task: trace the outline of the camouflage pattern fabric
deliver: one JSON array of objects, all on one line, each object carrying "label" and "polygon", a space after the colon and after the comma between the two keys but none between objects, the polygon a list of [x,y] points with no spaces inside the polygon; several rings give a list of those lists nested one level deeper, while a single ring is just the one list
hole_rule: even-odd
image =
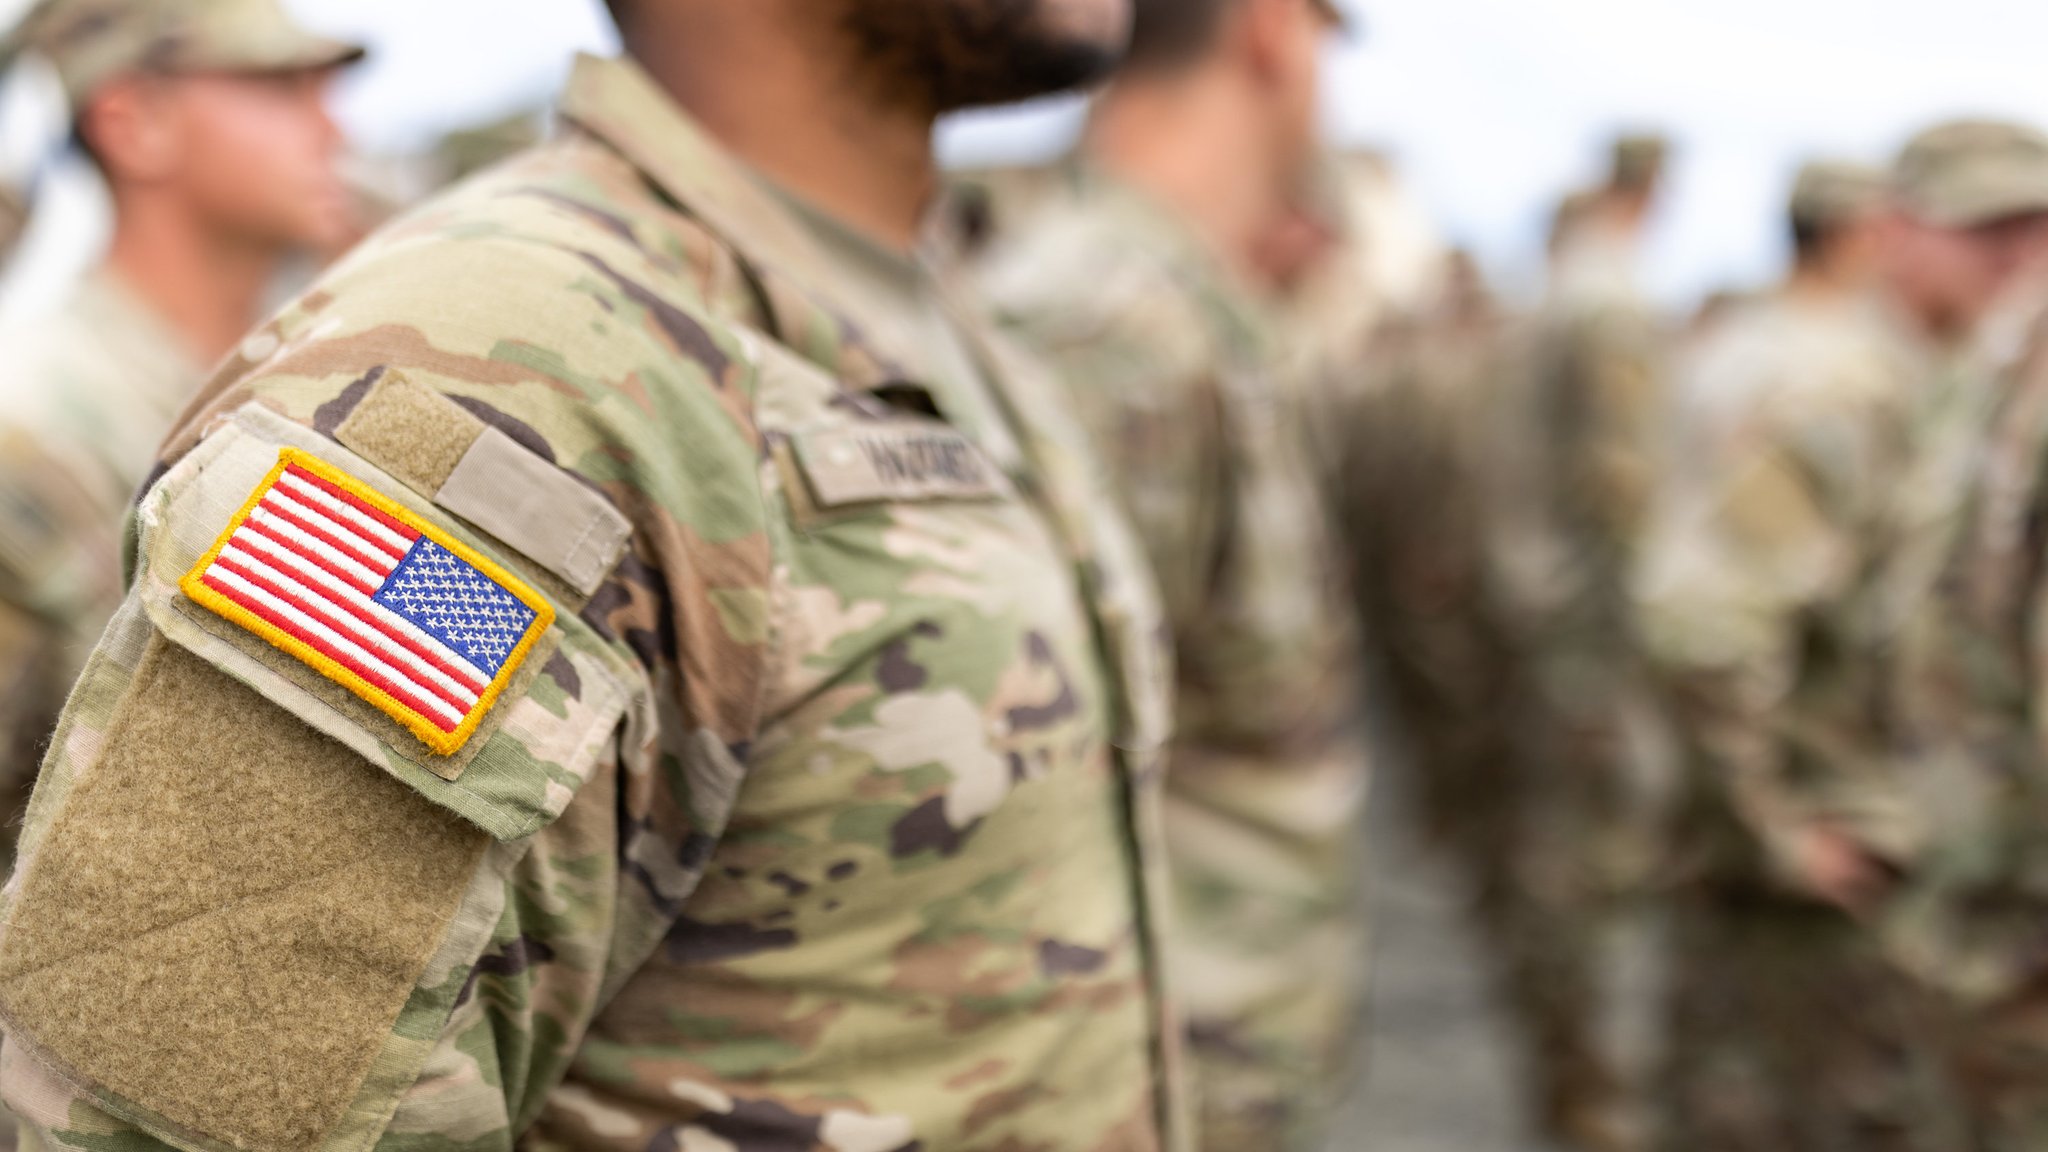
[{"label": "camouflage pattern fabric", "polygon": [[2048,472],[2048,294],[2038,282],[2016,292],[1989,325],[1976,358],[1981,370],[1961,374],[1926,420],[1927,478],[1948,481],[1925,502],[1923,538],[1904,556],[1919,566],[1905,575],[1929,583],[1935,594],[1913,602],[1903,649],[1897,706],[1907,728],[1900,741],[1927,826],[1923,851],[1886,924],[1885,940],[1895,961],[1943,999],[1948,1015],[1947,1055],[1968,1111],[1975,1146],[1994,1149],[2032,1147],[2048,1136],[2048,1037],[2040,1009],[2045,980],[2037,928],[2048,907],[2043,867],[2041,596],[2047,587]]},{"label": "camouflage pattern fabric", "polygon": [[[1169,682],[1151,581],[1051,388],[997,343],[953,327],[980,372],[941,376],[928,348],[869,337],[862,279],[628,64],[584,59],[570,84],[566,136],[399,220],[243,345],[169,444],[164,473],[140,510],[138,579],[66,714],[33,801],[0,969],[31,947],[13,929],[37,909],[41,857],[100,860],[72,811],[148,767],[113,755],[150,693],[205,693],[196,665],[226,670],[261,699],[218,748],[320,735],[327,752],[490,840],[387,1032],[358,1051],[320,1050],[321,1020],[234,1036],[290,1055],[269,1069],[282,1084],[313,1060],[352,1069],[349,1106],[297,1147],[905,1151],[913,1149],[1183,1150],[1175,1038],[1158,972],[1159,797]],[[425,762],[271,653],[210,631],[175,592],[184,512],[278,443],[310,449],[545,591],[558,612],[545,658],[499,703],[468,767]],[[550,523],[486,532],[448,512],[449,434],[506,438],[629,522],[628,551],[585,595],[535,560]],[[114,1059],[47,1053],[43,1039],[77,1023],[53,1009],[12,1029],[0,1071],[7,1098],[48,1148],[148,1147],[219,1148],[221,1135],[181,1119],[156,1085],[111,1092],[93,1073]],[[154,998],[98,1006],[111,1033],[176,1044],[216,1024],[150,1016]],[[310,926],[254,941],[309,969],[334,962]],[[152,961],[158,983],[192,988],[207,974],[171,956]],[[230,790],[261,766],[229,761],[220,776]],[[312,847],[280,844],[272,868],[288,868]],[[233,1005],[230,1022],[263,1019],[267,1004]]]},{"label": "camouflage pattern fabric", "polygon": [[1497,377],[1507,323],[1486,298],[1446,297],[1422,312],[1391,316],[1341,371],[1352,380],[1351,395],[1323,414],[1331,447],[1327,488],[1336,507],[1375,673],[1386,692],[1384,703],[1410,761],[1429,833],[1471,872],[1487,923],[1505,884],[1499,851],[1513,805],[1507,762],[1507,648],[1485,578],[1479,429]]},{"label": "camouflage pattern fabric", "polygon": [[[28,227],[29,213],[25,196],[19,190],[0,180],[0,271],[4,271],[7,263]],[[5,60],[0,58],[0,69],[5,67]]]},{"label": "camouflage pattern fabric", "polygon": [[1655,861],[1660,784],[1647,753],[1655,732],[1653,705],[1641,685],[1625,589],[1656,476],[1665,375],[1661,329],[1630,284],[1628,246],[1589,230],[1563,258],[1556,289],[1539,316],[1512,337],[1485,434],[1488,580],[1511,652],[1515,773],[1521,780],[1514,832],[1504,846],[1514,892],[1508,901],[1509,983],[1526,1031],[1541,1111],[1565,1138],[1601,1147],[1635,1147],[1635,1069],[1624,1069],[1601,1024],[1611,1010],[1605,955],[1616,934],[1631,931],[1624,900],[1640,894]]},{"label": "camouflage pattern fabric", "polygon": [[277,0],[37,0],[9,37],[14,45],[35,51],[52,64],[74,109],[99,86],[117,75],[143,68],[169,73],[211,71],[261,72],[341,66],[363,58],[363,48],[316,35],[298,24]]},{"label": "camouflage pattern fabric", "polygon": [[19,815],[65,694],[122,597],[122,519],[147,475],[158,445],[205,379],[205,367],[184,350],[183,338],[109,271],[91,273],[50,316],[25,327],[0,356],[0,581],[0,777],[0,807],[10,856]]},{"label": "camouflage pattern fabric", "polygon": [[1093,430],[1160,578],[1177,639],[1181,731],[1172,748],[1166,819],[1174,866],[1178,932],[1170,951],[1188,1012],[1202,1102],[1201,1145],[1215,1150],[1318,1148],[1353,1034],[1360,953],[1354,855],[1365,786],[1364,753],[1349,729],[1355,708],[1351,623],[1336,591],[1336,561],[1305,445],[1298,437],[1259,315],[1233,274],[1161,207],[1099,173],[1081,171],[1072,200],[1040,214],[985,274],[1003,315],[1064,370],[1074,404]]},{"label": "camouflage pattern fabric", "polygon": [[1673,418],[1675,442],[1638,586],[1641,635],[1685,747],[1689,778],[1677,827],[1670,1062],[1662,1093],[1670,1149],[1948,1148],[1953,1116],[1929,1056],[1933,1035],[1921,995],[1888,967],[1869,930],[1810,887],[1801,848],[1808,833],[1834,834],[1893,871],[1908,867],[1918,848],[1917,819],[1890,757],[1887,667],[1891,646],[1880,578],[1895,542],[1897,478],[1909,473],[1914,411],[1924,372],[1869,303],[1785,291],[1728,316],[1678,373]]}]

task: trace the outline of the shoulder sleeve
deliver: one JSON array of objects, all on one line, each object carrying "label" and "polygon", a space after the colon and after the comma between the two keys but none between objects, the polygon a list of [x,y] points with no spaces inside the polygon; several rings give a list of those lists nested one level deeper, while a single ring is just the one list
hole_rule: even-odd
[{"label": "shoulder sleeve", "polygon": [[[744,620],[768,579],[747,370],[733,344],[641,281],[655,263],[620,244],[584,251],[472,236],[407,253],[403,237],[349,268],[248,341],[141,506],[134,583],[66,709],[34,797],[0,938],[0,1014],[8,1029],[0,1088],[45,1145],[87,1149],[146,1136],[182,1149],[370,1149],[386,1136],[512,1144],[596,1010],[619,934],[652,934],[692,887],[704,829],[717,827],[755,723],[763,639]],[[636,856],[679,866],[625,867]]]},{"label": "shoulder sleeve", "polygon": [[[1126,267],[1058,278],[1058,284],[1010,281],[998,286],[1002,319],[1020,342],[1044,359],[1060,380],[1155,572],[1167,611],[1179,631],[1202,613],[1217,564],[1224,513],[1221,463],[1223,407],[1216,357],[1204,325],[1181,306],[1180,291]],[[1071,284],[1095,283],[1094,292],[1076,296]]]}]

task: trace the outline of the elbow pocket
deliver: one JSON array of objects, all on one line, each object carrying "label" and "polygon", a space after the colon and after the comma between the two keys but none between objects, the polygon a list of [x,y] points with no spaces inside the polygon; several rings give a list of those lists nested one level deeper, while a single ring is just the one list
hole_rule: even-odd
[{"label": "elbow pocket", "polygon": [[[170,473],[144,500],[138,582],[75,692],[43,777],[0,947],[0,1008],[10,1035],[77,1102],[87,1103],[185,1149],[368,1149],[419,1071],[502,907],[502,877],[526,838],[552,822],[606,756],[629,699],[621,661],[577,620],[548,619],[454,756],[437,754],[387,712],[322,669],[179,591],[285,448],[308,448],[421,515],[377,470],[305,430],[253,409],[239,415]],[[66,1106],[28,1119],[62,1129],[71,1122]]]}]

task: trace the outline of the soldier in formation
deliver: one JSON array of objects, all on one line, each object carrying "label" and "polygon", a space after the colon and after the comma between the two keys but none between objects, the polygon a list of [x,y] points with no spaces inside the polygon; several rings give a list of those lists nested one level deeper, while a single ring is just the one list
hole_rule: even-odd
[{"label": "soldier in formation", "polygon": [[1918,265],[1938,274],[1972,340],[1931,394],[1921,416],[1921,459],[1902,495],[1907,509],[1890,589],[1899,629],[1895,698],[1901,782],[1920,845],[1880,923],[1888,953],[1940,1006],[1939,1052],[1975,1149],[2026,1149],[2048,1138],[2048,1033],[2042,1026],[2044,971],[2037,927],[2048,904],[2041,863],[2048,832],[2039,792],[2044,773],[2041,603],[2048,588],[2048,539],[2048,191],[2048,137],[2030,127],[1998,122],[1961,122],[1930,130],[1911,143],[1900,163],[1900,195]]},{"label": "soldier in formation", "polygon": [[122,516],[148,472],[157,445],[199,388],[209,364],[226,354],[261,315],[274,274],[295,250],[330,246],[350,232],[350,200],[334,166],[341,139],[322,102],[332,73],[363,55],[360,49],[300,29],[272,0],[192,4],[179,0],[47,0],[32,11],[14,35],[20,47],[45,57],[61,80],[83,150],[106,181],[113,208],[112,236],[104,259],[52,310],[11,335],[0,350],[0,730],[0,805],[10,839],[56,710],[121,598]]},{"label": "soldier in formation", "polygon": [[1669,1148],[1939,1148],[1925,1018],[1910,988],[1884,963],[1864,921],[1914,846],[1888,767],[1881,603],[1883,564],[1894,541],[1893,494],[1910,465],[1919,363],[1889,322],[1877,287],[1890,196],[1884,172],[1822,161],[1802,170],[1788,210],[1794,267],[1776,291],[1733,307],[1686,355],[1672,389],[1672,448],[1636,593],[1646,656],[1665,692],[1686,763],[1685,796],[1673,828],[1670,1058],[1662,1100]]},{"label": "soldier in formation", "polygon": [[1275,288],[1276,232],[1287,228],[1316,171],[1314,121],[1319,49],[1341,16],[1317,0],[1139,0],[1129,52],[1112,85],[1098,98],[1060,200],[1039,207],[991,256],[983,275],[997,309],[1062,372],[1071,406],[1091,431],[1158,576],[1176,640],[1181,723],[1170,753],[1165,812],[1176,925],[1169,951],[1190,1028],[1202,1149],[1316,1152],[1323,1147],[1355,1037],[1362,949],[1355,892],[1366,761],[1358,730],[1354,639],[1339,592],[1338,555],[1285,379],[1286,357],[1265,301]]},{"label": "soldier in formation", "polygon": [[1487,582],[1513,669],[1508,772],[1515,791],[1501,874],[1508,889],[1501,901],[1504,985],[1525,1037],[1541,1123],[1557,1139],[1595,1148],[1639,1148],[1644,1123],[1636,1108],[1640,1075],[1614,1041],[1609,957],[1622,942],[1654,842],[1652,790],[1647,779],[1653,704],[1640,688],[1633,625],[1624,591],[1640,538],[1655,470],[1666,368],[1664,330],[1636,284],[1641,243],[1661,186],[1665,146],[1651,137],[1619,140],[1606,182],[1567,201],[1554,229],[1551,286],[1539,312],[1514,336],[1485,416],[1482,476]]},{"label": "soldier in formation", "polygon": [[935,279],[914,248],[935,181],[929,134],[939,114],[1084,83],[1116,59],[1129,15],[1124,3],[833,0],[614,0],[628,57],[578,62],[558,138],[393,224],[242,342],[173,433],[135,514],[132,585],[71,700],[33,799],[0,944],[1,1092],[45,1148],[162,1142],[184,1148],[476,1147],[897,1150],[1002,1147],[1114,1152],[1187,1149],[1177,1023],[1162,975],[1159,805],[1170,686],[1152,580],[1055,388]]}]

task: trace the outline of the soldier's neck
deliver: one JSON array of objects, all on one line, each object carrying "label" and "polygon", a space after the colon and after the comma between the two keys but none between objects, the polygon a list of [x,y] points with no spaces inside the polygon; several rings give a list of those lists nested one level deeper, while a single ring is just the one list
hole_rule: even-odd
[{"label": "soldier's neck", "polygon": [[813,48],[787,37],[747,36],[743,49],[720,50],[715,30],[700,35],[648,37],[634,48],[634,57],[656,82],[733,154],[774,182],[874,240],[906,252],[916,248],[937,181],[932,135],[936,116],[848,87],[848,69],[820,59]]},{"label": "soldier's neck", "polygon": [[1807,260],[1796,263],[1787,277],[1784,289],[1786,296],[1799,303],[1815,306],[1844,304],[1852,302],[1867,293],[1871,279],[1862,268],[1841,267],[1824,260]]},{"label": "soldier's neck", "polygon": [[272,246],[247,243],[210,233],[169,206],[121,204],[106,262],[126,287],[185,339],[188,352],[199,362],[210,365],[224,357],[260,318],[263,302],[279,265],[280,253]]},{"label": "soldier's neck", "polygon": [[1288,210],[1287,177],[1282,174],[1271,136],[1257,118],[1253,102],[1236,97],[1223,78],[1194,78],[1133,83],[1111,89],[1099,100],[1090,120],[1084,147],[1090,161],[1176,212],[1230,268],[1251,275],[1257,246],[1268,224]]}]

